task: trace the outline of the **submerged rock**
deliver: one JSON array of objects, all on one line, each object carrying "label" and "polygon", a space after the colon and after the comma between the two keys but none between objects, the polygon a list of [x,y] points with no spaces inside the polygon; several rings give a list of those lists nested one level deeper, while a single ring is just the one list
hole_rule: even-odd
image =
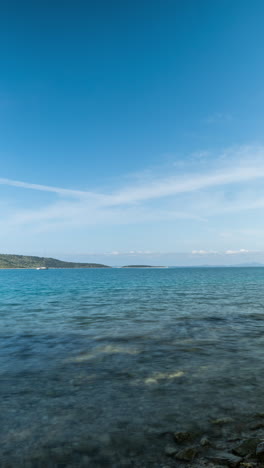
[{"label": "submerged rock", "polygon": [[256,450],[256,455],[259,461],[260,461],[264,462],[264,441],[263,441],[257,445]]},{"label": "submerged rock", "polygon": [[108,433],[104,433],[100,435],[97,438],[97,442],[101,445],[110,445],[111,441],[111,438],[109,434]]},{"label": "submerged rock", "polygon": [[207,436],[203,436],[200,441],[200,445],[206,447],[206,446],[210,446],[211,444],[211,443],[208,437]]},{"label": "submerged rock", "polygon": [[61,463],[65,463],[69,462],[71,455],[72,457],[73,451],[70,447],[64,446],[60,446],[62,447],[55,447],[49,450],[49,455],[50,459],[56,462]]},{"label": "submerged rock", "polygon": [[226,465],[232,467],[237,467],[241,463],[243,459],[231,453],[222,451],[218,451],[216,452],[212,452],[207,455],[206,454],[206,458],[213,462]]},{"label": "submerged rock", "polygon": [[175,454],[175,458],[176,458],[183,461],[192,461],[198,453],[197,447],[188,447],[179,451]]},{"label": "submerged rock", "polygon": [[189,432],[179,431],[181,432],[176,432],[173,434],[174,438],[177,443],[181,443],[189,441],[194,439],[196,434]]},{"label": "submerged rock", "polygon": [[[43,466],[47,461],[47,452],[43,449],[41,449],[31,455],[30,460],[27,460],[34,466]],[[12,468],[12,466],[10,467]]]},{"label": "submerged rock", "polygon": [[247,461],[240,463],[240,468],[257,468],[257,463],[253,462],[245,462]]},{"label": "submerged rock", "polygon": [[210,421],[213,423],[211,424],[218,425],[222,425],[230,423],[233,423],[234,421],[234,419],[230,417],[226,417],[224,418],[220,418]]},{"label": "submerged rock", "polygon": [[257,446],[260,444],[261,440],[262,439],[256,438],[250,438],[245,440],[244,440],[237,446],[233,449],[233,453],[234,453],[240,456],[244,457],[248,455],[255,455]]},{"label": "submerged rock", "polygon": [[264,427],[264,423],[257,423],[259,424],[255,424],[249,427],[251,428],[249,429],[254,430],[263,429]]},{"label": "submerged rock", "polygon": [[91,439],[89,439],[84,441],[83,441],[75,445],[74,446],[74,450],[77,452],[84,454],[93,455],[98,453],[100,448],[99,444],[95,441]]},{"label": "submerged rock", "polygon": [[89,468],[87,467],[91,466],[91,458],[87,456],[83,456],[80,462],[80,468]]},{"label": "submerged rock", "polygon": [[168,456],[174,456],[177,452],[178,451],[177,447],[171,445],[167,445],[165,448],[165,454]]}]

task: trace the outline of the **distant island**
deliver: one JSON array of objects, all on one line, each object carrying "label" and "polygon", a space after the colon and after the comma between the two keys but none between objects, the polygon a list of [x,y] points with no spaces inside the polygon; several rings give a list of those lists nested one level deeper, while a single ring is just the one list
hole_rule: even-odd
[{"label": "distant island", "polygon": [[143,265],[128,265],[126,266],[121,267],[124,268],[168,268],[165,266],[159,266]]},{"label": "distant island", "polygon": [[0,269],[16,269],[14,268],[22,269],[33,269],[42,268],[40,269],[49,268],[112,268],[103,264],[91,263],[85,263],[67,262],[52,258],[33,256],[16,255],[8,254],[0,254]]}]

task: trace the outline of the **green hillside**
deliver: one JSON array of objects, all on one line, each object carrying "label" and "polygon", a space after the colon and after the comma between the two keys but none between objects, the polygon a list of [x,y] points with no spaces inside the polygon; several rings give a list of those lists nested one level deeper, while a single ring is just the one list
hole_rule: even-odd
[{"label": "green hillside", "polygon": [[40,257],[34,256],[14,255],[6,254],[0,254],[0,269],[11,268],[36,268],[40,267],[57,268],[111,268],[105,265],[93,263],[85,263],[67,262],[51,258]]}]

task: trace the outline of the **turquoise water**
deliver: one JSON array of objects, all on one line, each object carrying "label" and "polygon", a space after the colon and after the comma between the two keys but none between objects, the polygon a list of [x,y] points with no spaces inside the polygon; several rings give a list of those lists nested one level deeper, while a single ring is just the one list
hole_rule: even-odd
[{"label": "turquoise water", "polygon": [[0,400],[1,412],[0,456],[4,460],[14,456],[25,457],[53,444],[77,444],[88,436],[92,438],[107,434],[102,443],[107,443],[107,438],[126,433],[128,445],[130,440],[129,434],[154,434],[201,425],[206,428],[212,418],[231,416],[240,420],[257,411],[263,411],[264,359],[264,268],[179,268],[175,269],[136,269],[50,270],[46,271],[26,270],[0,270]]}]

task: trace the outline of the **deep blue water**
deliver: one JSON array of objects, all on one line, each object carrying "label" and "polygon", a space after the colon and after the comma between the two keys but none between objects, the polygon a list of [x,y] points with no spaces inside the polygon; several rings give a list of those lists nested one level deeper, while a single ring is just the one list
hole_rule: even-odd
[{"label": "deep blue water", "polygon": [[1,426],[0,443],[6,455],[12,449],[26,453],[55,440],[62,443],[78,441],[85,434],[106,434],[122,431],[134,433],[174,430],[196,424],[206,425],[212,418],[231,416],[240,419],[255,411],[263,411],[264,359],[264,268],[177,268],[173,269],[122,269],[58,270],[39,271],[33,270],[0,270],[0,408]]}]

